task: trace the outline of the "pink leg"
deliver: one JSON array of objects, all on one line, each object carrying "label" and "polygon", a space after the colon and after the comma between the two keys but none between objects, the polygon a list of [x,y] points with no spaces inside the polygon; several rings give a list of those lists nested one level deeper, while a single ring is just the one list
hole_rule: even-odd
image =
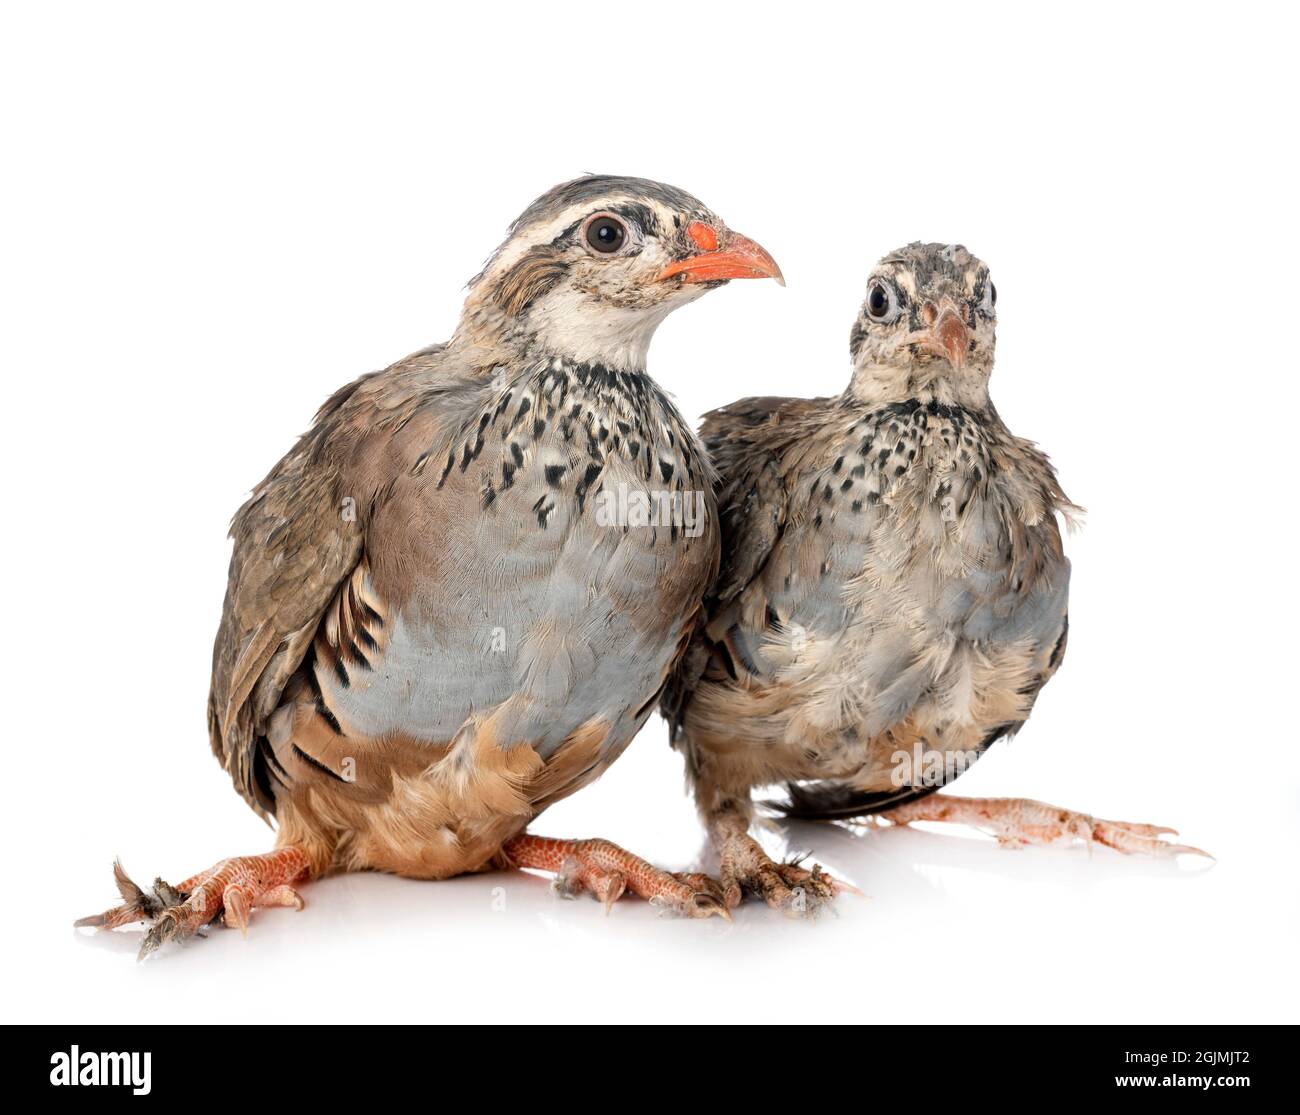
[{"label": "pink leg", "polygon": [[655,905],[689,917],[730,916],[716,884],[706,876],[694,873],[674,875],[659,869],[637,856],[608,841],[600,839],[566,840],[523,834],[508,841],[503,848],[504,855],[513,866],[555,872],[557,890],[569,897],[589,891],[604,904],[607,912],[622,894],[628,890]]},{"label": "pink leg", "polygon": [[918,821],[959,823],[990,832],[1005,846],[1068,844],[1080,841],[1089,846],[1097,844],[1108,846],[1126,854],[1145,854],[1159,856],[1190,854],[1214,858],[1196,847],[1160,840],[1163,835],[1178,835],[1174,829],[1145,824],[1106,820],[1030,799],[1000,798],[965,798],[935,793],[880,814],[885,820],[902,825]]},{"label": "pink leg", "polygon": [[711,840],[720,857],[722,887],[726,904],[734,909],[746,893],[758,895],[771,907],[791,916],[814,916],[842,892],[861,894],[858,889],[826,874],[818,864],[806,869],[797,863],[779,863],[771,859],[756,840],[749,835],[747,818],[734,810],[725,810],[710,816],[708,823]]},{"label": "pink leg", "polygon": [[141,921],[153,923],[141,946],[140,960],[170,940],[184,938],[222,914],[226,925],[246,931],[252,911],[256,906],[291,905],[301,909],[303,902],[291,885],[308,880],[310,871],[305,850],[292,846],[262,855],[229,858],[173,887],[157,879],[152,892],[146,892],[126,876],[119,862],[114,865],[115,881],[124,903],[101,914],[80,919],[73,924],[108,929]]}]

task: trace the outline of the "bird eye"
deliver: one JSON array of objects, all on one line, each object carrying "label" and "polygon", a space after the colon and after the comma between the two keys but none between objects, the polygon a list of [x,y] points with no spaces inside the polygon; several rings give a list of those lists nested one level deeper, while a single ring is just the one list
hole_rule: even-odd
[{"label": "bird eye", "polygon": [[872,320],[878,322],[884,322],[890,320],[896,315],[897,307],[896,299],[892,291],[884,284],[880,282],[873,282],[869,288],[866,305],[868,317]]},{"label": "bird eye", "polygon": [[627,229],[623,222],[612,216],[605,214],[593,217],[587,224],[585,235],[586,242],[593,251],[602,254],[611,254],[617,252],[627,241]]}]

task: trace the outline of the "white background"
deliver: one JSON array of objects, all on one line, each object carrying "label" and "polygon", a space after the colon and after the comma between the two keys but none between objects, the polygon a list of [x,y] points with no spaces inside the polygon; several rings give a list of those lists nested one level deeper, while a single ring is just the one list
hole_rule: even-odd
[{"label": "white background", "polygon": [[[3,1016],[6,1021],[269,1020],[1296,1021],[1297,1012],[1295,487],[1297,335],[1293,17],[1279,5],[797,4],[526,5],[7,4],[0,28],[2,287],[5,492]],[[691,418],[745,394],[838,392],[847,380],[847,335],[874,259],[910,239],[961,241],[991,264],[1001,299],[994,400],[1011,428],[1045,446],[1089,523],[1068,545],[1075,565],[1069,657],[1018,740],[997,746],[960,784],[961,793],[1027,795],[1116,818],[1172,824],[1219,859],[1174,864],[1075,850],[1004,851],[971,831],[797,828],[788,837],[868,892],[812,925],[747,905],[733,923],[661,920],[640,903],[560,902],[540,876],[492,876],[433,883],[357,875],[309,885],[307,910],[256,913],[247,941],[226,930],[136,965],[137,933],[77,934],[70,920],[109,904],[114,854],[137,876],[180,878],[226,855],[269,848],[271,835],[237,797],[208,751],[204,719],[210,648],[225,586],[227,519],[336,386],[451,332],[466,282],[534,195],[585,170],[648,176],[686,187],[775,254],[790,284],[734,283],[669,319],[652,347],[651,369]],[[543,816],[538,832],[612,838],[674,869],[699,861],[704,839],[657,719],[603,780]]]}]

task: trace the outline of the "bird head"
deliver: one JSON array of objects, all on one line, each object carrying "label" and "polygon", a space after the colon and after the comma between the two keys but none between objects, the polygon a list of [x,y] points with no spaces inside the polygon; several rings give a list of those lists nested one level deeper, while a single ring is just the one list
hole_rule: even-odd
[{"label": "bird head", "polygon": [[532,203],[512,225],[508,236],[471,284],[458,336],[467,336],[480,343],[505,341],[523,349],[621,369],[642,370],[651,335],[668,313],[731,279],[771,277],[783,283],[781,271],[770,255],[756,243],[731,229],[696,198],[674,187],[645,179],[611,176],[588,176],[557,186]]},{"label": "bird head", "polygon": [[994,359],[996,291],[986,266],[960,245],[924,244],[917,242],[885,256],[868,279],[867,294],[852,331],[850,345],[855,370],[853,392],[870,402],[889,401],[891,395],[927,393],[944,402],[980,405],[987,401],[987,386]]}]

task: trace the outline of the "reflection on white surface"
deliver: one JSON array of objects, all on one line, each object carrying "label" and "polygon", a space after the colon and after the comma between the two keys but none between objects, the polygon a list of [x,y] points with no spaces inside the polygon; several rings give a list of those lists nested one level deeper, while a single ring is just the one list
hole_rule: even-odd
[{"label": "reflection on white surface", "polygon": [[[306,910],[256,910],[247,938],[219,927],[137,964],[138,931],[97,934],[69,929],[72,918],[104,907],[113,896],[109,866],[114,852],[137,879],[180,878],[223,856],[268,848],[272,835],[239,801],[201,748],[177,748],[165,733],[150,735],[131,768],[149,772],[153,786],[184,785],[184,796],[126,786],[112,750],[83,750],[87,787],[69,824],[47,829],[40,858],[19,861],[10,893],[41,896],[3,926],[13,970],[1,1011],[6,1021],[256,1020],[282,1022],[515,1021],[1296,1021],[1297,793],[1285,780],[1259,782],[1248,794],[1224,794],[1213,737],[1188,730],[1176,738],[1189,760],[1171,779],[1154,752],[1080,722],[1049,692],[1023,736],[990,752],[955,788],[969,795],[1024,794],[1109,817],[1178,825],[1189,842],[1214,852],[1218,861],[1128,858],[1106,849],[1002,849],[992,839],[955,826],[873,827],[797,824],[758,833],[772,855],[806,851],[866,894],[842,896],[816,923],[787,919],[759,904],[743,905],[732,922],[675,920],[627,897],[607,917],[594,900],[561,901],[541,875],[506,873],[429,883],[371,874],[334,877],[305,885]],[[599,782],[548,810],[533,827],[547,836],[606,837],[667,868],[714,867],[662,722],[654,722]]]},{"label": "reflection on white surface", "polygon": [[[1213,881],[1222,868],[1199,860],[1163,861],[1062,849],[1003,850],[987,838],[913,829],[791,825],[783,836],[764,835],[770,850],[809,849],[831,870],[863,887],[867,897],[847,896],[814,923],[783,918],[761,905],[745,904],[730,925],[718,918],[695,922],[662,917],[644,903],[624,898],[608,917],[594,900],[559,900],[544,877],[510,872],[429,884],[372,874],[335,877],[308,886],[308,909],[258,912],[247,939],[218,927],[137,967],[138,932],[73,933],[76,949],[62,960],[89,985],[117,989],[99,1000],[65,987],[48,999],[50,1017],[62,1016],[58,1003],[76,1001],[97,1020],[152,1016],[161,993],[178,1019],[387,1021],[719,1019],[839,1019],[844,1021],[1186,1019],[1210,1016],[1198,1006],[1214,986],[1220,1020],[1233,989],[1264,977],[1282,925],[1236,924],[1232,905]],[[1285,1017],[1291,1005],[1263,1000],[1247,1013]]]}]

